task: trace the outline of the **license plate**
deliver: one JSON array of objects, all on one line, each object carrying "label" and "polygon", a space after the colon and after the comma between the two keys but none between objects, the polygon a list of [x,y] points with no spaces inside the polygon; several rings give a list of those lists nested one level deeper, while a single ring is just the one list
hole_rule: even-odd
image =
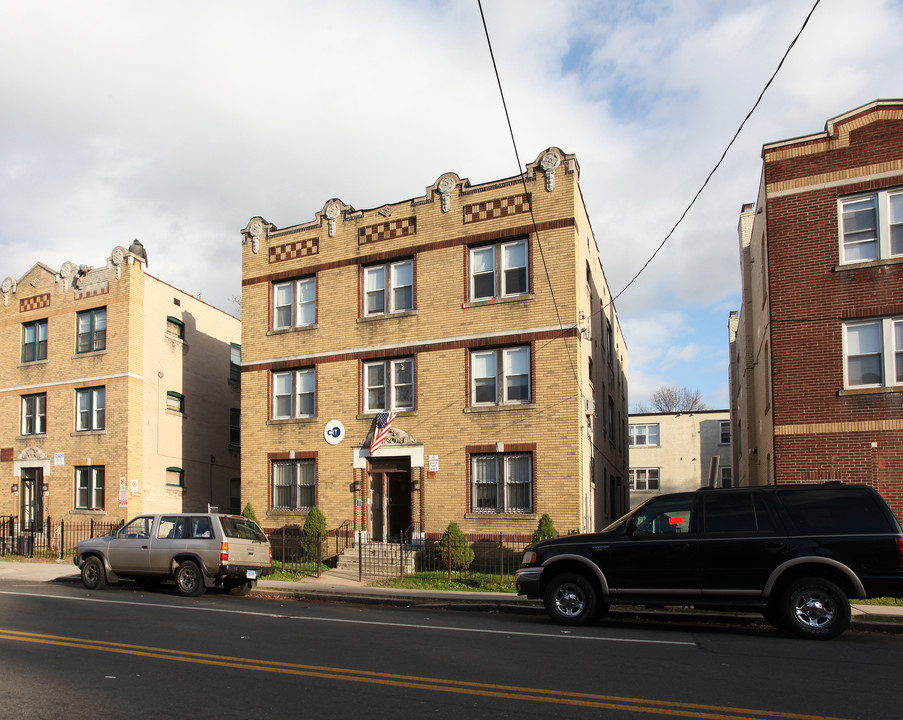
[{"label": "license plate", "polygon": [[246,573],[246,578],[249,579],[254,580],[252,579],[257,579],[257,571],[255,570],[247,570]]}]

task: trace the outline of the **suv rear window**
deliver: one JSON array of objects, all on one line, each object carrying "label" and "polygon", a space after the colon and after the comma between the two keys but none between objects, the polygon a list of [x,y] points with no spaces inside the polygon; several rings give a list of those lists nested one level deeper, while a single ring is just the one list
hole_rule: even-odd
[{"label": "suv rear window", "polygon": [[790,520],[800,534],[845,534],[884,533],[893,530],[885,513],[871,493],[863,489],[845,487],[845,488],[794,489],[778,490],[777,494],[785,508]]},{"label": "suv rear window", "polygon": [[753,533],[775,533],[774,524],[759,495],[749,492],[732,492],[726,493],[713,492],[704,496],[705,514],[704,528],[706,533],[748,532]]},{"label": "suv rear window", "polygon": [[253,540],[257,540],[263,542],[267,542],[267,536],[260,530],[256,524],[246,518],[234,516],[222,516],[221,522],[225,535],[229,537]]}]

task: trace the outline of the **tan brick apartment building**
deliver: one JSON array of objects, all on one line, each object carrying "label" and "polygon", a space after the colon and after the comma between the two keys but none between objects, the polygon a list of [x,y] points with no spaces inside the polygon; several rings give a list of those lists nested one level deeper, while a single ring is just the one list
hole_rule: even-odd
[{"label": "tan brick apartment building", "polygon": [[887,499],[898,516],[903,518],[903,100],[876,101],[828,121],[824,133],[764,145],[762,174],[757,203],[743,207],[739,225],[743,299],[742,310],[731,317],[731,399],[736,473],[741,484],[838,481],[871,484]]},{"label": "tan brick apartment building", "polygon": [[[327,200],[312,222],[281,229],[257,216],[243,230],[243,393],[242,500],[251,501],[264,526],[300,525],[314,504],[324,512],[329,529],[345,523],[379,541],[406,531],[439,533],[453,520],[466,532],[532,533],[542,513],[549,512],[560,532],[598,528],[627,509],[627,352],[578,185],[577,158],[550,147],[519,176],[477,185],[446,172],[420,197],[360,211],[338,199]],[[386,441],[371,455],[370,440],[379,413],[397,412]]]},{"label": "tan brick apartment building", "polygon": [[15,517],[28,528],[47,522],[95,519],[115,522],[141,513],[202,510],[211,503],[226,508],[239,503],[240,321],[147,274],[144,249],[134,243],[129,250],[116,246],[103,267],[89,268],[66,262],[57,272],[39,262],[17,281],[8,276],[0,286],[0,342],[4,351],[0,363],[0,449],[0,514]]}]

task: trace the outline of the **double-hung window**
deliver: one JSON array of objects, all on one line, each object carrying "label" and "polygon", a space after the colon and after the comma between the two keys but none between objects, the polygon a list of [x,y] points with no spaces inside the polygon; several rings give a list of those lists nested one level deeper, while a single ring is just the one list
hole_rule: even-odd
[{"label": "double-hung window", "polygon": [[660,446],[659,423],[653,424],[633,424],[628,427],[628,446]]},{"label": "double-hung window", "polygon": [[731,441],[731,425],[730,421],[720,421],[720,437],[719,444],[725,445],[729,445]]},{"label": "double-hung window", "polygon": [[474,301],[527,294],[529,290],[528,274],[528,241],[524,239],[495,245],[470,248],[470,300]]},{"label": "double-hung window", "polygon": [[316,277],[309,277],[296,280],[274,284],[273,289],[274,307],[273,330],[289,329],[295,327],[313,326],[316,322]]},{"label": "double-hung window", "polygon": [[21,434],[25,435],[46,434],[46,393],[24,395],[21,398]]},{"label": "double-hung window", "polygon": [[47,338],[48,328],[47,319],[22,324],[22,345],[21,362],[26,363],[47,359]]},{"label": "double-hung window", "polygon": [[184,339],[185,333],[185,329],[184,322],[180,319],[169,315],[166,320],[166,333],[171,336],[180,339]]},{"label": "double-hung window", "polygon": [[635,491],[660,491],[660,468],[629,468],[629,476],[630,490]]},{"label": "double-hung window", "polygon": [[105,388],[101,386],[76,390],[76,431],[82,431],[105,430]]},{"label": "double-hung window", "polygon": [[300,460],[286,460],[272,461],[272,508],[280,510],[304,510],[312,508],[316,503],[316,484],[315,461],[310,458]]},{"label": "double-hung window", "polygon": [[471,508],[473,513],[490,512],[532,513],[533,509],[532,453],[499,453],[471,455]]},{"label": "double-hung window", "polygon": [[412,357],[364,363],[363,371],[364,393],[364,412],[387,411],[405,411],[414,409],[414,362]]},{"label": "double-hung window", "polygon": [[83,510],[104,510],[105,470],[104,466],[85,466],[75,468],[75,508]]},{"label": "double-hung window", "polygon": [[471,351],[471,405],[518,404],[531,402],[531,368],[530,347],[521,347]]},{"label": "double-hung window", "polygon": [[364,268],[364,298],[363,307],[365,317],[413,310],[414,304],[413,260],[407,260]]},{"label": "double-hung window", "polygon": [[883,191],[869,195],[843,199],[839,200],[841,223],[841,263],[863,262],[903,256],[903,190],[898,189],[890,191]]},{"label": "double-hung window", "polygon": [[272,419],[313,418],[316,412],[315,392],[316,384],[315,368],[307,368],[298,370],[274,372],[273,376]]},{"label": "double-hung window", "polygon": [[862,322],[853,322],[844,324],[845,387],[850,388],[888,387],[903,384],[903,318],[885,318]]},{"label": "double-hung window", "polygon": [[77,314],[77,332],[76,353],[83,353],[100,351],[106,349],[106,307],[88,310]]}]

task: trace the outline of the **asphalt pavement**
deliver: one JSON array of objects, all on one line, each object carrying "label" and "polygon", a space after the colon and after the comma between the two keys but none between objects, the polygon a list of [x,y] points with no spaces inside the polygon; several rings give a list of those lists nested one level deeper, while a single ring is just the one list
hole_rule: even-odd
[{"label": "asphalt pavement", "polygon": [[[312,576],[293,581],[260,580],[251,594],[261,596],[329,600],[365,604],[451,606],[462,609],[528,613],[543,613],[541,602],[507,593],[403,589],[372,587],[358,579],[357,573],[330,570],[319,577]],[[43,562],[20,560],[0,560],[0,581],[80,583],[79,571],[71,559]],[[853,629],[861,629],[903,633],[903,605],[892,606],[852,604]],[[726,613],[696,613],[691,615],[697,621],[707,618],[726,620]],[[681,611],[653,611],[648,613],[629,610],[628,615],[653,615],[667,612],[671,616],[679,615]],[[732,616],[747,621],[762,619],[756,612]]]}]

